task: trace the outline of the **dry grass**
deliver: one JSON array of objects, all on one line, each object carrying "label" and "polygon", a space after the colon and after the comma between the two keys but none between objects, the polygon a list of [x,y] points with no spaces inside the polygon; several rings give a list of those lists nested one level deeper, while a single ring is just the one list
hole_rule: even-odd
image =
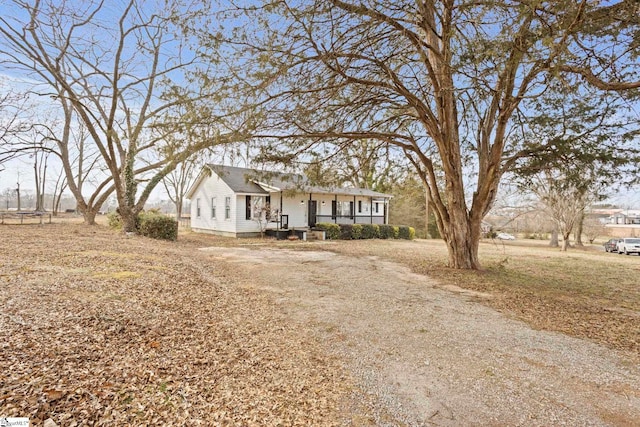
[{"label": "dry grass", "polygon": [[578,337],[590,339],[617,349],[628,350],[640,354],[640,257],[610,254],[596,250],[596,246],[583,249],[573,249],[566,253],[537,242],[521,241],[504,243],[498,242],[482,242],[480,248],[480,258],[485,270],[479,272],[454,270],[446,267],[447,254],[444,242],[436,240],[418,240],[411,242],[410,241],[365,241],[335,242],[312,246],[352,256],[375,256],[394,261],[410,267],[416,273],[428,275],[444,285],[452,284],[467,289],[492,294],[487,304],[527,322],[535,328],[562,332]]},{"label": "dry grass", "polygon": [[29,417],[33,426],[41,426],[49,418],[60,426],[223,425],[341,425],[341,407],[348,402],[352,386],[335,359],[326,354],[301,326],[292,323],[264,294],[237,286],[234,269],[223,262],[198,258],[197,240],[169,243],[138,237],[128,237],[99,226],[56,224],[48,225],[0,226],[0,373],[0,416]]}]

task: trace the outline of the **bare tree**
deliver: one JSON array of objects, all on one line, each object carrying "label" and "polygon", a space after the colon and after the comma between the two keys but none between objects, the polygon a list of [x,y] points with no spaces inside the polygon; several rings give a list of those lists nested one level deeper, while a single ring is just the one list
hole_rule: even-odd
[{"label": "bare tree", "polygon": [[[100,154],[100,161],[105,174],[87,203],[82,196],[69,162],[65,162],[64,167],[70,189],[79,201],[77,206],[85,215],[85,222],[93,223],[96,210],[115,192],[124,232],[135,231],[135,219],[153,190],[167,174],[193,153],[211,145],[247,138],[235,125],[211,113],[205,123],[195,103],[200,100],[218,99],[219,94],[212,84],[190,84],[195,76],[208,73],[212,62],[199,62],[200,56],[194,54],[188,33],[202,14],[209,14],[208,5],[201,2],[185,2],[174,0],[153,7],[148,3],[132,0],[107,6],[101,1],[56,4],[15,0],[0,19],[0,50],[3,66],[27,72],[31,78],[48,88],[48,95],[57,100],[66,120],[71,120],[72,114],[85,126],[92,143]],[[191,133],[193,126],[216,127],[216,135],[210,139],[184,139],[181,147],[167,142],[167,135],[186,128]],[[60,151],[63,157],[69,156],[64,142]],[[223,82],[210,75],[209,82]],[[63,135],[61,140],[68,141],[68,135]],[[67,133],[72,127],[64,125]],[[240,119],[240,126],[247,124]]]},{"label": "bare tree", "polygon": [[62,169],[57,175],[53,190],[52,197],[52,202],[51,209],[54,216],[58,215],[63,194],[67,187],[66,176]]},{"label": "bare tree", "polygon": [[31,146],[27,146],[21,145],[17,150],[14,145],[19,136],[32,129],[32,127],[24,112],[29,110],[30,105],[27,96],[0,85],[0,171],[4,169],[4,164],[13,159],[31,153]]},{"label": "bare tree", "polygon": [[246,74],[252,88],[262,88],[263,114],[272,116],[273,128],[260,136],[274,138],[273,151],[285,141],[291,143],[280,150],[286,162],[305,155],[312,146],[332,140],[338,148],[360,139],[384,141],[401,148],[429,189],[429,201],[436,214],[438,228],[448,247],[450,266],[457,268],[479,268],[478,250],[482,220],[494,202],[501,177],[522,157],[550,147],[511,137],[517,130],[513,118],[547,106],[537,105],[538,96],[559,80],[563,86],[589,91],[623,91],[640,87],[637,35],[640,14],[638,2],[629,0],[613,4],[585,1],[534,2],[520,1],[486,2],[465,0],[421,1],[344,0],[263,1],[265,7],[252,14],[256,7],[236,7],[237,13],[247,13],[265,27],[241,31],[229,39],[247,64],[247,53],[254,53],[254,64],[261,72]]},{"label": "bare tree", "polygon": [[31,156],[34,162],[34,175],[36,204],[35,205],[35,211],[44,211],[45,209],[44,205],[45,189],[47,173],[48,159],[49,153],[43,150],[35,150]]},{"label": "bare tree", "polygon": [[196,176],[202,166],[202,162],[198,153],[196,153],[182,162],[172,171],[162,179],[162,183],[170,200],[175,206],[177,219],[182,218],[182,211],[184,204],[184,198],[186,193]]},{"label": "bare tree", "polygon": [[274,222],[277,217],[279,213],[277,209],[273,209],[270,205],[265,199],[259,197],[253,198],[252,196],[252,204],[251,210],[252,216],[252,220],[258,225],[261,237],[264,238],[265,231],[270,223]]},{"label": "bare tree", "polygon": [[533,190],[544,207],[544,211],[551,217],[557,228],[558,233],[562,236],[563,242],[561,248],[562,251],[566,251],[569,247],[571,233],[584,215],[584,211],[591,202],[590,194],[586,192],[584,187],[577,187],[572,181],[548,171],[539,175],[535,183],[532,183]]},{"label": "bare tree", "polygon": [[588,216],[583,220],[582,233],[586,236],[589,243],[592,244],[596,238],[606,233],[606,228],[604,224],[597,218]]},{"label": "bare tree", "polygon": [[[392,145],[376,140],[357,140],[343,147],[335,147],[329,142],[316,147],[314,151],[309,153],[305,174],[314,182],[322,185],[345,186],[370,189],[382,192],[387,191],[394,182],[406,173],[408,166],[402,152]],[[269,156],[265,155],[265,159],[269,160]]]}]

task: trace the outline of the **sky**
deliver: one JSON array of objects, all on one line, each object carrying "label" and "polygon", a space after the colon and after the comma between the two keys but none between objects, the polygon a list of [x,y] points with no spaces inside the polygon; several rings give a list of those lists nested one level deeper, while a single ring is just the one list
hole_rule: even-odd
[{"label": "sky", "polygon": [[[4,192],[7,189],[15,189],[19,180],[22,191],[34,191],[33,163],[29,158],[24,159],[14,160],[0,166],[0,192]],[[636,208],[640,208],[640,189],[632,189],[612,197],[610,202],[620,205],[621,207]],[[26,87],[29,81],[23,78],[18,78],[14,73],[12,77],[0,68],[0,91],[9,87],[19,90],[21,86]],[[55,107],[51,100],[46,97],[42,97],[37,103],[38,107],[44,111],[52,111]],[[160,185],[151,198],[162,199],[165,195],[162,194],[161,186]],[[51,157],[51,170],[60,170],[60,165]],[[8,6],[0,5],[0,15],[5,15],[6,10],[2,10]],[[49,178],[49,182],[53,183],[54,178]]]}]

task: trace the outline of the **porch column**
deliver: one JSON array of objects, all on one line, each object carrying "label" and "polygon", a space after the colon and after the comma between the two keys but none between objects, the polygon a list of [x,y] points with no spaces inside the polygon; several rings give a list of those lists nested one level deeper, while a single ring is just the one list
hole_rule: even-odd
[{"label": "porch column", "polygon": [[385,198],[384,201],[383,205],[384,209],[384,218],[385,224],[389,224],[389,214],[388,203],[388,199]]},{"label": "porch column", "polygon": [[284,192],[280,191],[280,203],[279,210],[280,210],[278,218],[278,222],[277,226],[278,230],[280,230],[282,223],[283,205],[283,193]]},{"label": "porch column", "polygon": [[370,212],[370,224],[373,224],[373,197],[370,197],[370,204],[369,208]]},{"label": "porch column", "polygon": [[356,210],[356,197],[354,194],[353,199],[353,209],[351,213],[353,216],[353,223],[356,224],[356,217],[357,219]]}]

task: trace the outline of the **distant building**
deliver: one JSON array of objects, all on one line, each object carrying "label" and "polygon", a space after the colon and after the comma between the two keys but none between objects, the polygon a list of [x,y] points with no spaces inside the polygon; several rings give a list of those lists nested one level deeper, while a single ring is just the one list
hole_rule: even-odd
[{"label": "distant building", "polygon": [[633,237],[640,236],[640,210],[613,208],[608,209],[593,209],[589,214],[590,216],[599,218],[601,222],[605,225],[611,236],[616,237]]}]

